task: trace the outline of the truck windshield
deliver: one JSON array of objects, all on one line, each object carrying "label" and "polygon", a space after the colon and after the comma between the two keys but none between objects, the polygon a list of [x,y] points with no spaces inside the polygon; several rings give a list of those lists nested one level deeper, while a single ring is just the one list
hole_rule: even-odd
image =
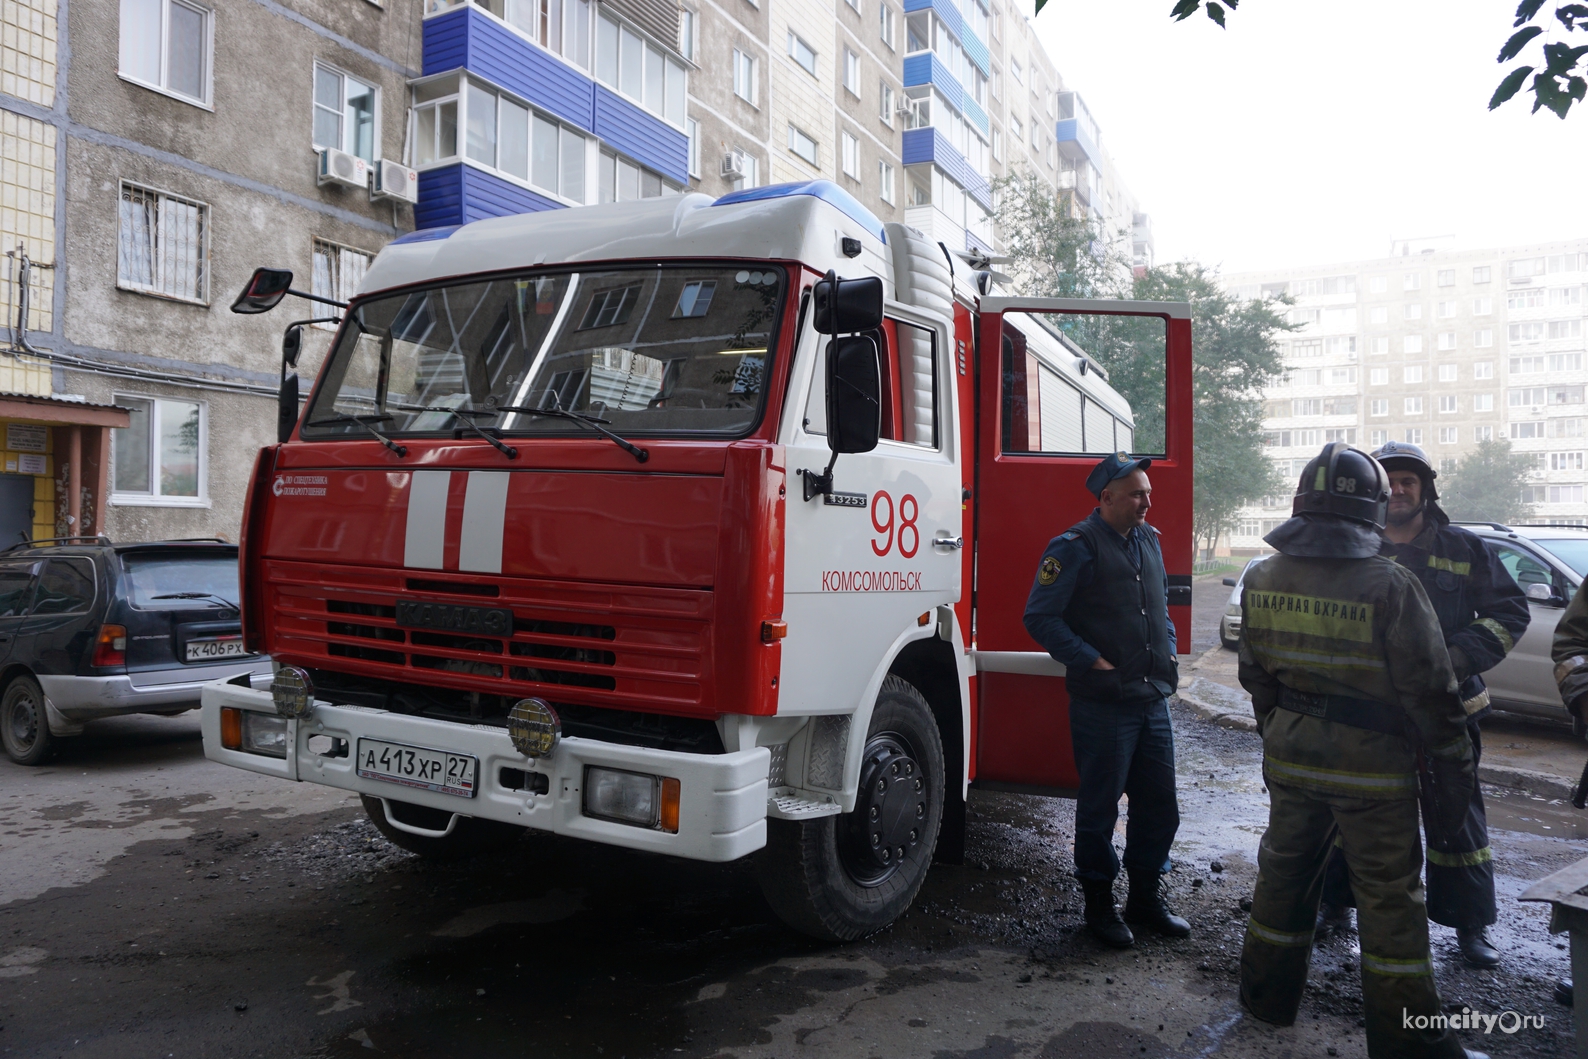
[{"label": "truck windshield", "polygon": [[718,264],[553,273],[475,281],[368,299],[350,310],[301,432],[310,438],[370,438],[370,426],[382,434],[452,434],[463,415],[490,431],[543,435],[589,434],[588,427],[568,418],[533,415],[529,409],[559,409],[596,417],[620,435],[735,436],[747,433],[759,419],[786,274],[777,267]]}]

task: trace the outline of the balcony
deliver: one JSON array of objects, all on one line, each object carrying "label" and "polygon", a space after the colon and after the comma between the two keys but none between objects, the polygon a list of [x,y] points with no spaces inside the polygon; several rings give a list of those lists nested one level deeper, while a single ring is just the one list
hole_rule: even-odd
[{"label": "balcony", "polygon": [[990,188],[986,179],[977,174],[961,153],[934,127],[906,130],[903,134],[903,165],[931,164],[940,169],[986,210],[992,210]]}]

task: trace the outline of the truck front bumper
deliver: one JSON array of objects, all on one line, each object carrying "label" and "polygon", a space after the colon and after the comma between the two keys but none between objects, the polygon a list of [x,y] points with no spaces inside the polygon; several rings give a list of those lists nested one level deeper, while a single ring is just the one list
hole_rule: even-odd
[{"label": "truck front bumper", "polygon": [[[266,677],[254,688],[219,682],[203,687],[201,721],[205,754],[211,760],[268,775],[323,784],[362,794],[619,846],[720,863],[740,858],[765,845],[770,751],[764,747],[717,755],[689,754],[573,737],[561,739],[551,756],[532,761],[516,751],[504,728],[456,723],[318,701],[309,718],[289,721],[285,759],[222,747],[220,711],[225,708],[276,715]],[[609,768],[678,779],[680,783],[679,830],[671,833],[584,815],[585,773],[588,767]],[[477,791],[471,799],[357,775],[356,756],[360,737],[472,756],[478,760]],[[546,776],[547,794],[503,785],[503,769]],[[343,757],[315,751],[335,749]]]}]

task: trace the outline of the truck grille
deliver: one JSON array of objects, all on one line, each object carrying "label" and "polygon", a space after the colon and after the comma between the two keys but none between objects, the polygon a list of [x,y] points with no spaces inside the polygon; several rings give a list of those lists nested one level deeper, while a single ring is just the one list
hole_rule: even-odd
[{"label": "truck grille", "polygon": [[[273,627],[271,651],[279,661],[367,676],[514,697],[538,694],[558,701],[681,714],[715,714],[702,695],[709,664],[712,594],[708,591],[481,578],[455,581],[409,581],[401,571],[387,572],[269,560],[265,565]],[[512,633],[506,637],[400,627],[396,622],[398,599],[512,609]]]}]

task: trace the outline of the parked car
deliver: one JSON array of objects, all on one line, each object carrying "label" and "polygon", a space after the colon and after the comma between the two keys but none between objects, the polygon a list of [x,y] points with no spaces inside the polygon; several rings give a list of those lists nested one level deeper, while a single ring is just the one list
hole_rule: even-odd
[{"label": "parked car", "polygon": [[1233,650],[1238,648],[1242,621],[1241,594],[1245,576],[1254,566],[1262,561],[1267,556],[1258,556],[1249,560],[1238,577],[1227,577],[1222,580],[1223,585],[1231,587],[1232,591],[1223,616],[1220,621],[1219,628],[1220,641],[1225,648]]},{"label": "parked car", "polygon": [[247,654],[242,643],[238,605],[238,548],[217,540],[189,540],[117,545],[102,537],[23,543],[0,552],[0,739],[9,758],[22,765],[37,765],[49,757],[61,738],[79,734],[87,720],[130,713],[174,714],[200,707],[200,687],[214,680],[270,671],[269,659]]},{"label": "parked car", "polygon": [[1530,626],[1502,663],[1483,674],[1495,709],[1569,722],[1580,736],[1584,731],[1583,721],[1570,715],[1561,701],[1553,674],[1551,647],[1555,629],[1563,612],[1588,573],[1588,530],[1574,527],[1531,525],[1508,526],[1496,523],[1460,523],[1465,528],[1482,537],[1528,596],[1531,613]]}]

